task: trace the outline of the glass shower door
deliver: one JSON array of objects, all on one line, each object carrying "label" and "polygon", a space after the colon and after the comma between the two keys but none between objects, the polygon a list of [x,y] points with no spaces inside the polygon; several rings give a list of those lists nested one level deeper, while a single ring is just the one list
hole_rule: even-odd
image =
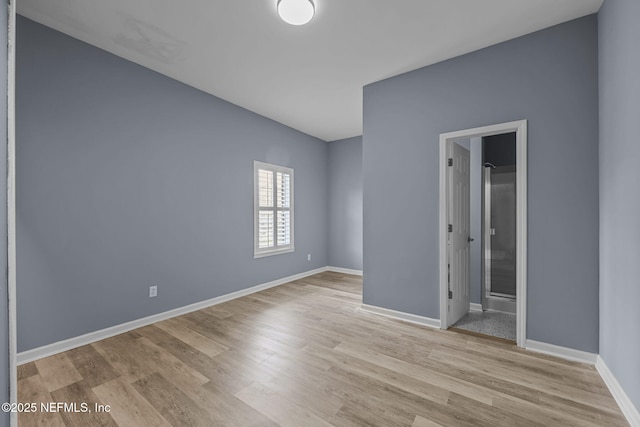
[{"label": "glass shower door", "polygon": [[485,206],[484,210],[485,242],[484,254],[485,274],[485,297],[493,297],[515,299],[516,295],[516,172],[514,166],[504,166],[500,167],[486,167],[484,180]]}]

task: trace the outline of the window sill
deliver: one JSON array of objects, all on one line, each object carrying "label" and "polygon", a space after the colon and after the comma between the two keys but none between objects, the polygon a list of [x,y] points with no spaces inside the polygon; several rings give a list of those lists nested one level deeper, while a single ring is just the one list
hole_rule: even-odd
[{"label": "window sill", "polygon": [[254,259],[262,258],[274,255],[277,255],[287,253],[294,252],[295,248],[293,247],[289,247],[287,248],[274,250],[262,252],[254,253]]}]

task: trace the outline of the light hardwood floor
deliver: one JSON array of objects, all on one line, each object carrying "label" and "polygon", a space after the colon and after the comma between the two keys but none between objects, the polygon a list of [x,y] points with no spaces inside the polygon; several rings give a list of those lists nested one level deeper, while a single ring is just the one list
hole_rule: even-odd
[{"label": "light hardwood floor", "polygon": [[85,402],[92,411],[95,403],[110,405],[110,413],[22,413],[19,417],[20,426],[135,426],[366,426],[619,426],[628,425],[594,367],[523,351],[508,343],[455,332],[431,329],[360,312],[362,284],[359,277],[327,272],[136,330],[19,367],[19,401],[24,402]]}]

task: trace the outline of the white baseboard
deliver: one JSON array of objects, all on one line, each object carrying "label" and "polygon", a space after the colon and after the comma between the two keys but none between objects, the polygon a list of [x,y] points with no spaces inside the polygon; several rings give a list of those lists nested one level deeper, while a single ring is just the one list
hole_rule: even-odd
[{"label": "white baseboard", "polygon": [[363,271],[361,270],[357,270],[338,267],[337,267],[330,266],[326,267],[327,271],[337,272],[339,273],[355,275],[361,276],[363,275]]},{"label": "white baseboard", "polygon": [[261,291],[313,275],[327,271],[327,266],[293,275],[213,298],[146,317],[72,338],[18,353],[16,361],[18,366],[27,363],[66,351],[120,334],[167,319],[182,315],[225,302]]},{"label": "white baseboard", "polygon": [[480,312],[484,311],[483,310],[483,308],[481,304],[475,303],[470,303],[469,311]]},{"label": "white baseboard", "polygon": [[525,349],[528,350],[561,358],[571,361],[590,364],[592,365],[596,363],[597,354],[569,348],[532,340],[526,339]]},{"label": "white baseboard", "polygon": [[640,411],[635,406],[606,364],[600,355],[598,355],[595,366],[620,408],[627,420],[632,427],[640,427]]},{"label": "white baseboard", "polygon": [[359,310],[366,312],[387,317],[412,323],[439,329],[440,327],[440,320],[412,314],[370,305],[362,304]]}]

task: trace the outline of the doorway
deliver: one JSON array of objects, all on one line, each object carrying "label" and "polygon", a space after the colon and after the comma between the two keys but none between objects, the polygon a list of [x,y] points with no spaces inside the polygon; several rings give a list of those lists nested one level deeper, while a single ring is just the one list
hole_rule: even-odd
[{"label": "doorway", "polygon": [[[516,227],[517,172],[516,157],[516,134],[513,132],[480,138],[482,158],[477,160],[482,164],[481,223],[482,247],[480,255],[482,272],[481,301],[482,310],[492,310],[516,315],[516,260],[517,250]],[[514,329],[512,338],[516,338]]]},{"label": "doorway", "polygon": [[[515,337],[518,346],[523,347],[526,339],[526,165],[527,121],[513,122],[441,134],[440,139],[440,321],[442,330],[448,328],[473,309],[480,311],[515,313]],[[470,201],[471,184],[470,177],[471,170],[470,150],[491,146],[497,157],[489,152],[482,155],[483,164],[475,165],[477,173],[482,170],[482,195],[483,233],[471,232],[470,224],[473,207]],[[513,163],[501,158],[508,152],[496,142],[505,134],[510,134],[514,141]],[[475,278],[470,272],[471,266],[478,263],[473,258],[471,247],[482,248],[482,274]],[[470,301],[471,278],[478,283],[482,282],[481,301]],[[514,208],[498,210],[496,205],[510,202]]]}]

